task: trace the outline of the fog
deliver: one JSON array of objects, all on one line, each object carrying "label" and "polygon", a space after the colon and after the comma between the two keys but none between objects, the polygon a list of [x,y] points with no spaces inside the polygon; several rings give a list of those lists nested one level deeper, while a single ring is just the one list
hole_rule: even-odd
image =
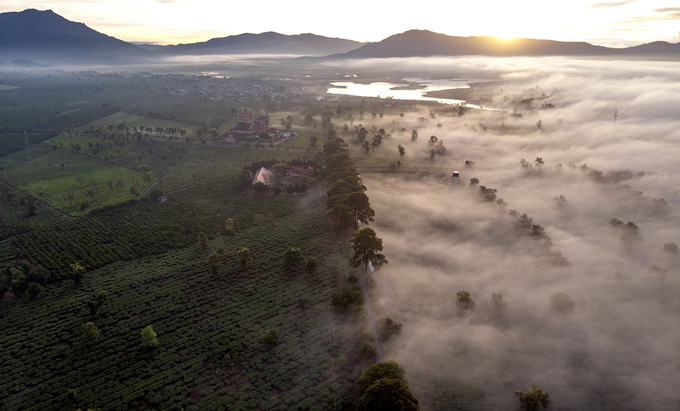
[{"label": "fog", "polygon": [[[394,146],[404,144],[403,169],[433,169],[440,173],[423,180],[408,180],[407,174],[363,176],[376,216],[375,227],[384,244],[389,263],[377,273],[387,315],[404,324],[402,335],[384,347],[385,359],[395,359],[405,367],[410,384],[424,409],[515,409],[514,389],[526,390],[537,384],[550,394],[553,409],[667,410],[680,408],[680,301],[679,254],[665,243],[680,243],[680,70],[679,63],[595,60],[454,58],[348,62],[348,68],[368,72],[385,65],[404,72],[451,78],[475,77],[503,81],[492,86],[493,98],[483,104],[502,111],[468,110],[463,116],[434,111],[436,119],[418,123],[417,116],[428,117],[430,108],[406,116],[408,132],[394,133],[374,155],[399,159]],[[551,309],[550,296],[557,292],[567,293],[576,305],[564,314]],[[474,176],[508,205],[483,201],[479,187],[469,183]],[[443,141],[448,152],[431,160],[428,139],[433,134]],[[469,291],[477,305],[470,311],[456,307],[456,292]],[[517,215],[525,214],[546,231],[544,237],[520,226]],[[507,308],[493,308],[492,293],[502,293]],[[461,171],[461,184],[449,185],[453,170]],[[410,142],[410,129],[418,129],[418,141]],[[559,264],[558,249],[569,264]],[[473,168],[465,168],[465,160],[475,161]],[[623,224],[611,225],[611,219],[619,219]],[[525,158],[529,166],[521,167],[520,160]],[[625,227],[631,221],[638,231]],[[545,164],[534,163],[539,156]]]}]

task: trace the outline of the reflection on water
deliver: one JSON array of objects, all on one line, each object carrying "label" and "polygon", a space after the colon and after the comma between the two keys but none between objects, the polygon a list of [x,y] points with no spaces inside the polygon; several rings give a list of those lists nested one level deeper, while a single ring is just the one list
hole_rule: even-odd
[{"label": "reflection on water", "polygon": [[[419,84],[418,86],[406,84],[399,84],[384,82],[376,82],[368,84],[360,84],[352,82],[333,82],[327,93],[363,97],[392,98],[402,100],[434,101],[446,104],[457,104],[464,103],[464,100],[447,99],[427,97],[423,95],[428,92],[450,89],[463,88],[469,88],[468,84],[469,80],[442,80],[420,79],[403,79],[406,81]],[[467,106],[477,108],[477,106],[471,105]]]}]

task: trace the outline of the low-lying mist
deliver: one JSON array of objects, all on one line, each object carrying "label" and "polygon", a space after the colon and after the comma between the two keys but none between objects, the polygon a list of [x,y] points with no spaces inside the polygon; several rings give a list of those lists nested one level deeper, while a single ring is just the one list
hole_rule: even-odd
[{"label": "low-lying mist", "polygon": [[[404,324],[402,335],[386,347],[386,356],[401,363],[424,409],[512,409],[517,406],[514,389],[526,390],[537,384],[549,393],[554,409],[668,410],[680,407],[680,284],[677,245],[680,241],[680,70],[679,63],[559,59],[456,59],[391,60],[391,68],[451,78],[470,77],[504,81],[488,92],[486,106],[504,111],[469,110],[460,117],[458,110],[434,110],[434,119],[427,110],[404,117],[413,125],[405,132],[395,132],[373,155],[401,160],[403,169],[436,169],[440,176],[426,180],[408,180],[405,174],[364,176],[389,263],[378,274],[383,295],[387,314]],[[469,291],[477,305],[469,311],[456,306],[457,291]],[[430,159],[429,136],[443,140],[447,152]],[[574,307],[551,305],[551,295],[566,292]],[[382,61],[348,63],[355,68],[369,70]],[[460,171],[460,184],[449,185],[452,171]],[[395,145],[403,144],[407,154],[400,159]],[[502,294],[502,303],[492,301],[493,292]],[[417,129],[419,138],[412,143],[410,129]]]}]

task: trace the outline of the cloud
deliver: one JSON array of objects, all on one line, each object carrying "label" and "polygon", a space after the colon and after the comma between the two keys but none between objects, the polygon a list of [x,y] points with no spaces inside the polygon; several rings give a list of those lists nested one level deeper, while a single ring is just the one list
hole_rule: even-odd
[{"label": "cloud", "polygon": [[625,0],[627,1],[609,2],[597,3],[586,6],[585,8],[608,8],[615,7],[634,3],[638,0]]},{"label": "cloud", "polygon": [[619,24],[640,23],[656,21],[680,20],[680,7],[667,7],[663,8],[658,8],[651,10],[659,14],[654,15],[638,16],[631,17],[625,20],[614,23],[612,24]]},{"label": "cloud", "polygon": [[[387,356],[405,366],[415,395],[424,403],[453,408],[510,409],[515,405],[514,390],[538,385],[548,391],[555,409],[615,409],[624,403],[629,410],[671,409],[677,405],[680,376],[677,366],[680,360],[680,298],[675,291],[680,285],[680,256],[663,251],[663,243],[680,243],[680,122],[675,108],[680,105],[680,73],[675,62],[511,58],[396,59],[348,63],[360,75],[385,65],[413,76],[424,71],[437,78],[481,78],[502,80],[472,92],[490,99],[484,105],[505,111],[469,111],[462,116],[430,107],[397,120],[392,136],[374,156],[395,162],[397,143],[407,148],[401,172],[375,175],[361,173],[377,215],[374,227],[383,241],[389,263],[377,273],[381,283],[386,278],[394,296],[385,295],[386,314],[404,324],[401,337],[384,347]],[[518,226],[510,208],[527,215],[540,225],[571,266],[552,266],[547,247]],[[549,297],[559,290],[568,294],[576,304],[572,313],[563,316],[552,312]],[[466,183],[475,176],[508,204],[504,207],[482,200],[479,188]],[[460,315],[455,305],[457,291],[468,290],[478,303],[474,311]],[[445,143],[449,154],[430,160],[427,137],[434,134]],[[640,228],[634,239],[608,222],[613,218],[634,222]],[[508,308],[501,313],[494,311],[491,293],[502,293]],[[532,163],[540,156],[546,164],[527,172],[518,162],[523,158]],[[465,185],[449,186],[452,170],[459,170]],[[432,109],[437,119],[424,123],[417,121]],[[411,143],[410,130],[416,128],[421,138]],[[411,179],[416,170],[430,178]],[[561,195],[567,200],[561,206],[553,199]],[[475,161],[474,168],[465,168],[465,160]]]}]

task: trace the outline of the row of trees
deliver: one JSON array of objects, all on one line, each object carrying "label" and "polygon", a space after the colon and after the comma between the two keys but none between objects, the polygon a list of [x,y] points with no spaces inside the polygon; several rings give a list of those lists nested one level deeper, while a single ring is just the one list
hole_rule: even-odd
[{"label": "row of trees", "polygon": [[[405,371],[395,360],[391,360],[374,364],[367,368],[357,382],[361,389],[361,393],[356,406],[356,411],[380,411],[384,410],[419,411],[419,402],[410,391]],[[528,411],[536,411],[547,408],[550,403],[549,394],[539,387],[535,385],[532,389],[525,391],[515,390],[515,397],[519,400],[520,409]]]},{"label": "row of trees", "polygon": [[333,231],[339,235],[344,233],[348,230],[358,228],[360,224],[374,221],[375,212],[371,207],[368,197],[365,192],[366,188],[363,184],[350,157],[347,144],[340,138],[335,138],[325,143],[323,148],[326,160],[327,179],[332,186],[327,193],[327,206],[332,222]]}]

